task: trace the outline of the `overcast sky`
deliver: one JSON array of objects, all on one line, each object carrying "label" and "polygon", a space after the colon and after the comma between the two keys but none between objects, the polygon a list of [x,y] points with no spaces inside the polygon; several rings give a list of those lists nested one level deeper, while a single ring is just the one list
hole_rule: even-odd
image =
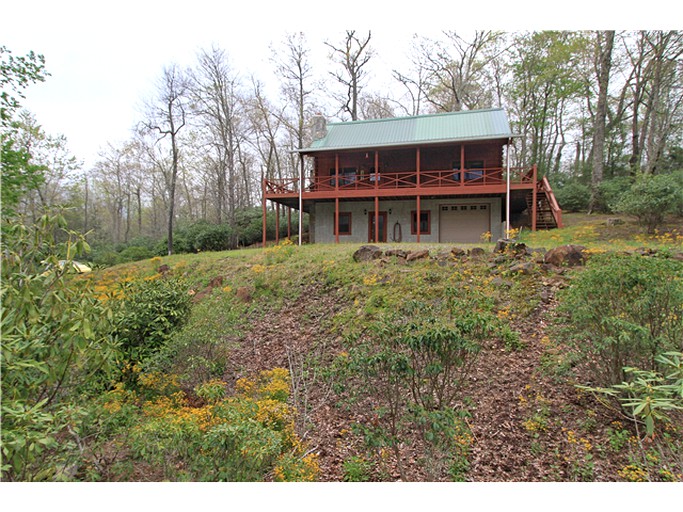
[{"label": "overcast sky", "polygon": [[[559,4],[543,0],[544,13],[524,8],[524,2],[482,0],[471,5],[458,0],[443,1],[423,0],[417,2],[340,0],[330,2],[303,0],[286,1],[226,0],[219,1],[197,0],[120,0],[115,2],[60,0],[16,0],[0,9],[2,24],[0,40],[14,55],[23,55],[31,50],[44,55],[49,76],[45,82],[29,87],[23,105],[34,114],[47,133],[66,136],[72,153],[88,167],[95,161],[98,151],[109,142],[116,144],[129,138],[132,126],[141,119],[140,105],[150,94],[164,66],[173,63],[184,65],[193,64],[198,51],[216,44],[227,52],[235,68],[246,75],[253,73],[263,81],[273,80],[269,46],[282,39],[285,32],[303,31],[307,35],[309,46],[326,65],[324,40],[340,41],[344,29],[373,30],[372,45],[376,52],[373,62],[379,70],[399,66],[411,33],[436,36],[441,28],[501,28],[510,30],[532,28],[661,28],[676,28],[668,25],[682,20],[677,2],[661,2],[677,6],[655,14],[654,2],[648,2],[649,10],[629,19],[629,2],[618,2],[619,9],[607,14],[596,10],[599,1],[576,0],[562,4],[562,11],[556,11]],[[662,12],[676,13],[670,17],[661,17]],[[485,23],[477,23],[484,13]]]}]

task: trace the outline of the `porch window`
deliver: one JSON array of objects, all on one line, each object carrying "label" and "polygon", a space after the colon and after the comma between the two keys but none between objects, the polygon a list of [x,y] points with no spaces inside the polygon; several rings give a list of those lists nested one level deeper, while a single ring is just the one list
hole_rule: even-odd
[{"label": "porch window", "polygon": [[[338,227],[339,231],[339,235],[352,235],[351,228],[352,224],[351,223],[351,218],[352,214],[349,212],[343,212],[345,213],[339,212],[339,222]],[[336,236],[336,230],[335,233]]]},{"label": "porch window", "polygon": [[[431,213],[430,209],[425,211],[420,211],[420,235],[427,235],[431,234]],[[411,234],[416,235],[417,233],[417,212],[412,210],[411,215]]]}]

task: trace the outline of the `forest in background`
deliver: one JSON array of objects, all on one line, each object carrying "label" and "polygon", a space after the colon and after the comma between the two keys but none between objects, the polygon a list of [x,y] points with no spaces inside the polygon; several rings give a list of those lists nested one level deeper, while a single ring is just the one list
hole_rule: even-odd
[{"label": "forest in background", "polygon": [[[256,79],[248,69],[236,69],[231,63],[230,50],[212,46],[198,52],[194,65],[184,68],[169,62],[158,78],[154,95],[145,99],[144,112],[125,143],[106,145],[93,167],[82,168],[63,135],[45,133],[35,116],[18,105],[22,92],[11,96],[5,89],[20,91],[33,81],[49,79],[49,65],[36,53],[19,58],[3,47],[3,147],[23,157],[16,160],[3,155],[3,215],[17,214],[30,225],[46,207],[64,206],[69,227],[88,234],[94,262],[109,264],[175,252],[227,249],[256,243],[261,237],[261,179],[299,176],[299,158],[293,151],[310,143],[309,120],[320,112],[330,121],[347,121],[497,107],[505,108],[517,137],[511,155],[513,166],[537,164],[541,173],[549,177],[564,210],[609,212],[641,176],[670,176],[665,186],[678,183],[682,161],[683,35],[678,31],[561,31],[513,32],[477,31],[465,37],[460,32],[446,31],[435,36],[415,35],[403,67],[392,71],[394,87],[380,89],[371,79],[377,58],[371,32],[348,31],[328,41],[309,41],[304,33],[292,33],[272,43],[272,65],[280,79],[277,89]],[[330,56],[326,67],[314,66],[310,55],[313,45],[323,45]],[[28,72],[15,82],[7,71],[20,61]],[[269,231],[274,231],[274,212],[269,212]]]}]

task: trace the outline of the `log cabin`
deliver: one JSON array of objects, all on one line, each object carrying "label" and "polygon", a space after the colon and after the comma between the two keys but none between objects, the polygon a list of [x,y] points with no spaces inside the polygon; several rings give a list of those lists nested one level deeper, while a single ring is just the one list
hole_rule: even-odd
[{"label": "log cabin", "polygon": [[[297,150],[301,159],[301,177],[279,180],[263,179],[263,242],[265,247],[266,201],[275,202],[280,220],[279,205],[309,213],[309,241],[313,243],[368,242],[443,242],[470,243],[490,239],[505,238],[507,225],[511,229],[525,225],[532,229],[562,227],[561,211],[547,179],[539,176],[535,164],[520,168],[510,168],[507,155],[514,136],[504,109],[483,109],[430,115],[333,123],[327,124],[322,116],[314,119],[311,146]],[[304,159],[311,159],[310,171],[304,176]]]}]

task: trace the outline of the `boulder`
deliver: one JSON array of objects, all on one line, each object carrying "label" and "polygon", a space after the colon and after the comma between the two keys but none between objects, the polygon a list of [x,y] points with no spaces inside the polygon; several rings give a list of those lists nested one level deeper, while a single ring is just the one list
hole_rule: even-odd
[{"label": "boulder", "polygon": [[428,258],[429,256],[429,251],[427,250],[421,250],[412,252],[407,253],[406,261],[414,261],[420,259]]},{"label": "boulder", "polygon": [[517,241],[513,239],[499,239],[496,244],[493,250],[494,253],[505,253],[509,254],[518,255],[527,254],[528,250],[526,244]]},{"label": "boulder", "polygon": [[379,247],[372,245],[363,245],[353,254],[353,258],[355,262],[368,261],[379,259],[382,255],[382,251]]},{"label": "boulder", "polygon": [[469,257],[479,258],[485,256],[486,252],[483,248],[475,247],[471,249],[470,249],[468,253]]},{"label": "boulder", "polygon": [[467,251],[465,249],[458,247],[453,247],[451,250],[451,254],[455,257],[463,257],[467,255]]},{"label": "boulder", "polygon": [[241,301],[246,303],[251,301],[251,293],[248,287],[239,287],[236,291],[236,297]]},{"label": "boulder", "polygon": [[577,266],[585,265],[586,256],[584,252],[586,247],[579,245],[570,244],[557,247],[546,252],[544,259],[545,263],[559,267],[566,266],[570,267]]},{"label": "boulder", "polygon": [[606,220],[606,225],[611,226],[620,225],[624,224],[624,221],[622,219],[618,218],[610,218]]},{"label": "boulder", "polygon": [[535,266],[534,262],[525,262],[519,263],[514,265],[509,268],[509,272],[513,274],[523,274],[527,275],[532,273]]},{"label": "boulder", "polygon": [[398,249],[390,249],[384,252],[384,254],[389,257],[391,256],[395,256],[399,258],[405,259],[406,258],[408,253],[404,250]]}]

